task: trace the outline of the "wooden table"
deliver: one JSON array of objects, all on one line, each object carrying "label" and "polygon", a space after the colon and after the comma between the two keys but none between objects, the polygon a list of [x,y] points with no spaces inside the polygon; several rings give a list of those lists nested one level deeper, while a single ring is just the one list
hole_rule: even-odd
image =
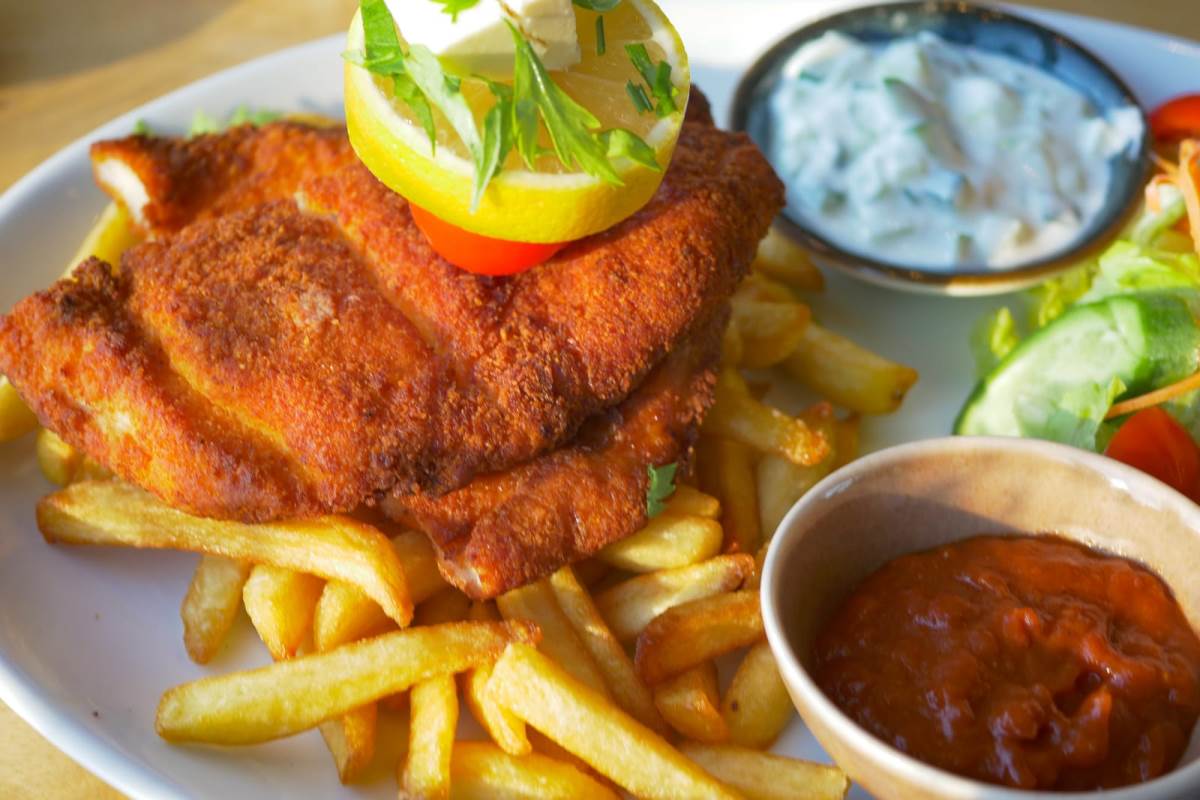
[{"label": "wooden table", "polygon": [[[0,186],[0,192],[52,153],[105,121],[166,92],[218,70],[256,56],[344,29],[357,0],[291,0],[285,3],[262,0],[189,0],[185,3],[154,0],[96,0],[86,3],[58,0],[23,3],[7,0],[0,4]],[[6,707],[0,703],[0,797],[17,799],[46,797],[103,800],[120,796],[39,736]],[[1200,14],[1181,13],[1182,3],[1172,0],[1025,0],[1030,5],[1083,13],[1200,39]]]}]

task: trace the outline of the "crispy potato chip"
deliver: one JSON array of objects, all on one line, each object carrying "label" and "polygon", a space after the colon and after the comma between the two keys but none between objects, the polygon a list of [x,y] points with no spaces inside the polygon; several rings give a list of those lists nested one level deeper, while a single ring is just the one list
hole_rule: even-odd
[{"label": "crispy potato chip", "polygon": [[309,634],[316,604],[323,588],[323,581],[315,576],[261,563],[253,568],[243,588],[243,602],[252,623],[273,658],[280,660],[293,658]]},{"label": "crispy potato chip", "polygon": [[597,594],[595,601],[601,615],[617,638],[623,642],[633,641],[651,621],[670,608],[694,600],[737,589],[753,571],[754,559],[746,554],[732,554],[712,558],[693,565],[641,575],[627,580]]},{"label": "crispy potato chip", "polygon": [[671,608],[652,621],[638,637],[634,664],[646,684],[654,686],[696,665],[754,643],[765,635],[757,593],[752,591],[739,591],[696,600]]},{"label": "crispy potato chip", "polygon": [[721,437],[702,437],[698,447],[697,466],[701,487],[719,500],[722,510],[720,521],[724,535],[723,548],[725,552],[753,553],[759,546],[762,538],[760,526],[755,470],[754,452],[745,444]]},{"label": "crispy potato chip", "polygon": [[735,794],[684,757],[662,738],[611,703],[603,696],[571,677],[565,670],[532,647],[516,644],[507,649],[496,665],[488,690],[498,701],[567,750],[634,795],[647,798],[735,798]]},{"label": "crispy potato chip", "polygon": [[704,517],[690,516],[678,516],[664,512],[649,520],[644,528],[631,536],[608,545],[596,554],[598,558],[613,566],[633,572],[650,572],[684,566],[705,560],[719,552],[724,535],[718,522]]},{"label": "crispy potato chip", "polygon": [[334,760],[342,784],[350,783],[360,776],[373,760],[376,747],[377,717],[377,704],[371,703],[337,718],[320,723],[319,730]]},{"label": "crispy potato chip", "polygon": [[249,576],[252,564],[219,556],[201,555],[180,609],[185,647],[194,662],[201,664],[208,663],[222,645],[241,608],[243,588]]},{"label": "crispy potato chip", "polygon": [[536,623],[542,632],[542,639],[539,647],[579,681],[602,694],[608,694],[608,689],[604,677],[585,645],[561,607],[555,594],[547,580],[540,580],[506,593],[496,598],[496,604],[502,616],[510,620],[528,620]]},{"label": "crispy potato chip", "polygon": [[518,757],[507,753],[488,743],[465,741],[454,743],[451,764],[451,800],[518,800],[529,798],[544,800],[618,800],[618,795],[600,782],[573,766],[537,753],[531,753]]},{"label": "crispy potato chip", "polygon": [[549,581],[561,608],[580,637],[604,677],[606,686],[618,705],[645,725],[661,733],[666,733],[666,726],[655,707],[653,695],[637,675],[629,655],[608,628],[591,597],[577,580],[569,565],[552,575]]},{"label": "crispy potato chip", "polygon": [[160,703],[155,726],[161,736],[171,741],[192,741],[231,745],[257,743],[294,734],[437,675],[456,673],[496,659],[510,642],[536,644],[540,634],[534,624],[515,622],[470,622],[402,630],[340,647],[327,653],[309,655],[253,670],[206,678],[167,690]]},{"label": "crispy potato chip", "polygon": [[807,387],[838,405],[863,414],[887,414],[899,408],[907,392],[918,379],[918,373],[911,368],[888,360],[815,323],[805,327],[801,343],[782,363],[784,369]]},{"label": "crispy potato chip", "polygon": [[768,754],[732,745],[707,745],[683,741],[679,747],[681,751],[715,777],[737,790],[749,800],[841,800],[849,792],[850,782],[846,775],[837,767]]},{"label": "crispy potato chip", "polygon": [[717,671],[714,663],[709,661],[692,668],[662,683],[655,688],[653,697],[657,708],[669,725],[684,737],[707,743],[720,743],[728,740],[731,734],[719,708],[720,702]]},{"label": "crispy potato chip", "polygon": [[409,800],[446,800],[450,797],[451,777],[451,760],[458,717],[458,701],[454,675],[446,674],[433,677],[414,686],[410,692],[410,726],[409,747],[399,772],[400,797]]},{"label": "crispy potato chip", "polygon": [[819,464],[830,452],[830,443],[798,419],[793,418],[753,398],[743,378],[735,370],[725,369],[720,373],[716,388],[716,400],[703,425],[704,432],[710,435],[727,437],[744,443],[761,452],[780,456],[801,465]]},{"label": "crispy potato chip", "polygon": [[793,716],[794,709],[786,687],[781,677],[774,657],[767,642],[761,641],[749,649],[737,670],[721,704],[721,713],[728,727],[731,743],[758,749],[768,748],[776,740]]},{"label": "crispy potato chip", "polygon": [[37,523],[47,542],[82,545],[107,545],[190,550],[256,563],[264,563],[358,585],[399,624],[407,625],[414,611],[402,567],[387,539],[374,528],[346,517],[332,516],[303,521],[252,525],[195,517],[173,509],[134,486],[118,481],[83,481],[42,498],[37,507]]}]

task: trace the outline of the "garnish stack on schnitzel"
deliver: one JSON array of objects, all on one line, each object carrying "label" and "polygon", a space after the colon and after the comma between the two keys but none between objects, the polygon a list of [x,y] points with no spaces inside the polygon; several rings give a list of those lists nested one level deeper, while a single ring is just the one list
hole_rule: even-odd
[{"label": "garnish stack on schnitzel", "polygon": [[[685,472],[698,428],[712,400],[714,372],[730,298],[782,202],[782,187],[752,142],[715,129],[702,96],[689,90],[685,58],[658,45],[619,47],[613,21],[606,44],[579,36],[577,61],[548,71],[542,59],[572,60],[511,22],[514,70],[490,76],[403,39],[406,21],[379,2],[364,2],[347,59],[348,132],[285,121],[185,139],[138,135],[93,146],[96,181],[127,210],[147,239],[113,265],[92,258],[49,289],[23,300],[0,324],[0,367],[46,426],[126,480],[193,514],[255,522],[353,511],[366,503],[429,534],[446,577],[473,597],[489,597],[550,573],[645,525],[652,471],[673,463]],[[619,113],[584,108],[557,85],[583,87],[579,72],[605,57],[638,79]],[[626,2],[610,15],[644,12],[643,4]],[[433,133],[437,149],[412,136]]]}]

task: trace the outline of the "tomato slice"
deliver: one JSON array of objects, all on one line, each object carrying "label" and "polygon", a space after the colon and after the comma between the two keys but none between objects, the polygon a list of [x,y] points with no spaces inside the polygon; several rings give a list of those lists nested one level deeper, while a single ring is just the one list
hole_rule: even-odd
[{"label": "tomato slice", "polygon": [[1200,136],[1200,94],[1190,94],[1174,98],[1156,109],[1149,117],[1150,126],[1154,138],[1159,141],[1177,140],[1193,136]]},{"label": "tomato slice", "polygon": [[1106,455],[1148,473],[1193,499],[1200,501],[1200,449],[1184,427],[1160,407],[1154,406],[1135,413],[1117,431],[1105,451]]},{"label": "tomato slice", "polygon": [[448,262],[471,273],[494,276],[512,275],[524,271],[545,261],[562,249],[566,243],[554,243],[550,244],[519,242],[494,238],[470,232],[460,228],[415,205],[410,206],[414,221],[437,253]]}]

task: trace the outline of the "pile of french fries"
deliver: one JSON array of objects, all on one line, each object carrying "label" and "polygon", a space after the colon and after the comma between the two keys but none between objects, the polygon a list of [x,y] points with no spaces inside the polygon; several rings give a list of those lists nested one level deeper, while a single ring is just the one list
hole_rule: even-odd
[{"label": "pile of french fries", "polygon": [[[37,503],[37,524],[48,543],[180,549],[202,553],[181,606],[184,646],[197,664],[214,659],[243,608],[274,662],[261,669],[209,677],[167,690],[157,711],[156,730],[169,741],[248,746],[317,728],[329,748],[341,781],[352,784],[381,758],[394,765],[402,798],[617,797],[621,791],[640,797],[843,798],[850,784],[841,770],[766,753],[795,713],[764,635],[756,588],[769,537],[788,508],[826,473],[856,456],[860,415],[893,411],[917,375],[819,326],[797,294],[821,290],[821,275],[803,254],[775,235],[764,241],[752,275],[736,293],[714,405],[704,425],[694,470],[643,530],[586,560],[487,602],[474,601],[444,582],[427,538],[365,514],[253,525],[191,517],[118,480],[47,430],[38,432],[38,459],[46,478],[62,487]],[[792,416],[762,402],[775,368],[827,398]],[[123,214],[110,208],[83,248],[112,260],[133,240]],[[378,746],[379,715],[407,718],[408,740],[399,752]],[[458,740],[461,699],[489,741]],[[29,426],[15,417],[0,420],[0,436]],[[8,383],[0,385],[0,418],[12,405]],[[723,691],[718,666],[735,665]]]}]

